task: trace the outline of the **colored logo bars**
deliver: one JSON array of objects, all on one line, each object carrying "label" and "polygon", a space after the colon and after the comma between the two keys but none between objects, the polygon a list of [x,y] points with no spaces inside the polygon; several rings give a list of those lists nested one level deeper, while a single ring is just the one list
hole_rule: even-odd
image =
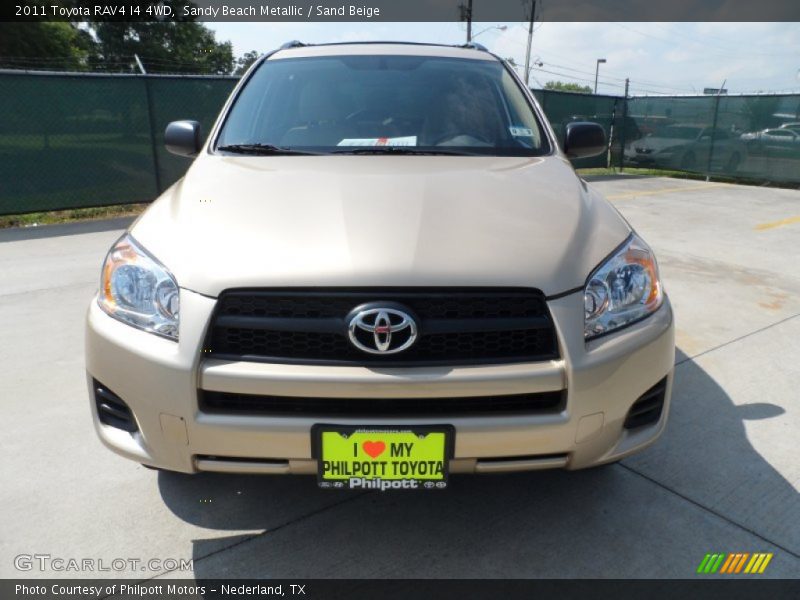
[{"label": "colored logo bars", "polygon": [[760,574],[764,572],[773,557],[773,553],[707,553],[697,568],[697,574],[737,574],[741,573],[746,574]]}]

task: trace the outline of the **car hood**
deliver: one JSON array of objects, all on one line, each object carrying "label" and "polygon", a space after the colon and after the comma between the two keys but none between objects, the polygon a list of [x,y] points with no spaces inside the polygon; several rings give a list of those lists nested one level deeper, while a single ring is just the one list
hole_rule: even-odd
[{"label": "car hood", "polygon": [[132,236],[172,272],[181,287],[214,297],[227,288],[255,287],[390,286],[533,286],[552,296],[582,286],[590,273],[631,232],[627,224],[610,205],[577,177],[566,159],[558,157],[337,156],[230,157],[203,155],[194,162],[184,178],[162,195],[131,228]]}]

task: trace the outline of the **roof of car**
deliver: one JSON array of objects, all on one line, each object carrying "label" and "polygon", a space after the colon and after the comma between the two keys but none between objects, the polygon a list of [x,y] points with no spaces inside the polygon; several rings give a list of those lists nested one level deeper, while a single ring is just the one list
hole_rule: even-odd
[{"label": "roof of car", "polygon": [[489,61],[499,60],[479,44],[471,44],[459,46],[405,42],[360,42],[317,44],[303,44],[299,42],[290,42],[285,44],[276,52],[269,56],[269,60],[323,56],[384,55],[435,56],[441,57],[462,58]]}]

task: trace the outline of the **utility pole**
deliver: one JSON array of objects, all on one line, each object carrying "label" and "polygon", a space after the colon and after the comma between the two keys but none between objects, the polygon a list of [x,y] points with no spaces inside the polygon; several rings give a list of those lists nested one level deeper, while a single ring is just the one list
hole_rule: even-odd
[{"label": "utility pole", "polygon": [[466,9],[465,10],[462,4],[462,9],[464,17],[467,22],[467,43],[470,43],[472,40],[472,20],[473,0],[468,0]]},{"label": "utility pole", "polygon": [[534,27],[535,17],[536,0],[531,0],[531,9],[529,23],[527,46],[526,52],[525,63],[524,81],[527,87],[529,87],[530,67],[530,60],[532,45],[532,39]]},{"label": "utility pole", "polygon": [[622,121],[620,135],[620,149],[619,168],[621,174],[624,168],[624,153],[625,149],[627,124],[628,110],[628,105],[629,87],[630,79],[626,77],[622,111]]}]

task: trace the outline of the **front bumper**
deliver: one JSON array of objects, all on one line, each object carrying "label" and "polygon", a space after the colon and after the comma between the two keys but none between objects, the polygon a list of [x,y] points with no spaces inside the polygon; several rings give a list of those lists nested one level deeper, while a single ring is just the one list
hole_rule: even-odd
[{"label": "front bumper", "polygon": [[[349,425],[420,424],[452,424],[455,429],[455,448],[450,472],[483,472],[557,468],[578,469],[614,461],[644,448],[657,439],[665,427],[671,393],[674,356],[673,314],[668,299],[655,314],[617,333],[583,343],[583,295],[579,292],[548,302],[556,326],[562,359],[547,362],[459,367],[383,368],[293,365],[203,360],[202,343],[216,300],[187,290],[181,290],[180,343],[173,342],[135,329],[108,316],[93,301],[88,312],[86,334],[86,368],[91,393],[94,379],[123,399],[132,412],[139,430],[132,433],[101,423],[93,398],[91,404],[97,433],[104,444],[121,455],[144,464],[181,472],[215,471],[262,473],[316,473],[316,462],[311,457],[311,427],[318,422],[331,422],[331,417],[206,414],[198,408],[198,390],[305,397],[454,397],[542,392],[566,390],[566,407],[556,414],[438,417],[408,420],[336,418],[336,423]],[[652,386],[666,377],[664,407],[658,421],[635,429],[624,429],[623,424],[633,403]]]}]

